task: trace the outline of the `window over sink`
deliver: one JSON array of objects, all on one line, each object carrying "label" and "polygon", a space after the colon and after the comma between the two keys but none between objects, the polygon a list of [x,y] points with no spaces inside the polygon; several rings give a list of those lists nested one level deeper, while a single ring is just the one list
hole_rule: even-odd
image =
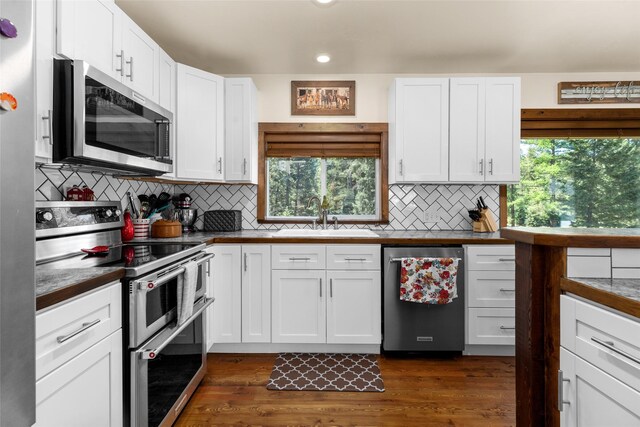
[{"label": "window over sink", "polygon": [[352,124],[339,123],[260,123],[259,136],[261,158],[259,164],[258,205],[258,221],[265,223],[307,223],[318,217],[318,200],[309,200],[315,196],[321,201],[326,196],[329,205],[328,214],[329,219],[335,216],[342,223],[384,223],[388,221],[387,146],[387,123]]}]

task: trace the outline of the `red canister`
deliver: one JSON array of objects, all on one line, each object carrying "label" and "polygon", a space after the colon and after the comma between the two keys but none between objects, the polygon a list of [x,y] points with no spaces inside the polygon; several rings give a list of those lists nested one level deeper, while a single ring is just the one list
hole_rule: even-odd
[{"label": "red canister", "polygon": [[83,201],[84,199],[84,194],[83,190],[76,185],[72,185],[74,186],[70,188],[67,191],[66,199],[69,201]]}]

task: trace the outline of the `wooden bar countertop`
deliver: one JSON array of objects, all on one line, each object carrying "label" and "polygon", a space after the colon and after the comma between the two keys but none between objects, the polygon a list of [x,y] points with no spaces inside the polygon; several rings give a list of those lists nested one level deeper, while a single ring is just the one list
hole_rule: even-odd
[{"label": "wooden bar countertop", "polygon": [[564,247],[587,247],[602,248],[606,247],[623,248],[640,248],[640,229],[585,228],[563,228],[541,227],[508,227],[501,230],[500,235],[504,238],[533,245]]}]

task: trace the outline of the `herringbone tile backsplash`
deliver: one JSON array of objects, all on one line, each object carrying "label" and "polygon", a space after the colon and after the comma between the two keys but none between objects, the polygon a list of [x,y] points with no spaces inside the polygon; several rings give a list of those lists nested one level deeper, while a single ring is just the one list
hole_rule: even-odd
[{"label": "herringbone tile backsplash", "polygon": [[[274,229],[286,227],[303,228],[309,225],[258,224],[256,217],[257,185],[172,185],[120,179],[97,172],[90,173],[44,168],[36,168],[36,200],[62,200],[67,188],[77,185],[86,185],[94,190],[97,200],[120,200],[126,206],[126,194],[128,190],[135,194],[159,194],[162,190],[172,194],[185,192],[190,194],[194,200],[193,207],[197,208],[200,216],[207,210],[241,210],[243,218],[243,229]],[[390,189],[389,202],[389,224],[378,227],[364,225],[360,227],[393,230],[470,230],[472,226],[466,210],[474,207],[476,198],[482,196],[499,223],[499,190],[497,185],[391,185]],[[424,209],[434,210],[439,209],[440,221],[427,224],[424,220]],[[196,223],[197,227],[202,225],[200,217]],[[357,225],[341,225],[351,229]]]}]

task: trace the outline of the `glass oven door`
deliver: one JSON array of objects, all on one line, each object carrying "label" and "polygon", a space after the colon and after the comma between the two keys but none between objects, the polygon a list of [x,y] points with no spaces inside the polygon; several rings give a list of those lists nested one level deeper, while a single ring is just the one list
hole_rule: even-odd
[{"label": "glass oven door", "polygon": [[161,270],[131,281],[129,288],[129,348],[136,348],[165,326],[176,319],[177,296],[178,282],[184,276],[184,268],[181,264],[194,260],[199,266],[195,297],[196,301],[206,293],[206,278],[210,269],[209,264],[212,254],[202,255],[198,254],[197,256],[165,269]]},{"label": "glass oven door", "polygon": [[206,369],[206,356],[204,310],[213,303],[213,299],[202,298],[194,307],[194,312],[190,319],[181,325],[172,324],[161,331],[137,350],[131,352],[131,414],[130,418],[132,426],[168,426],[172,425],[204,376]]}]

